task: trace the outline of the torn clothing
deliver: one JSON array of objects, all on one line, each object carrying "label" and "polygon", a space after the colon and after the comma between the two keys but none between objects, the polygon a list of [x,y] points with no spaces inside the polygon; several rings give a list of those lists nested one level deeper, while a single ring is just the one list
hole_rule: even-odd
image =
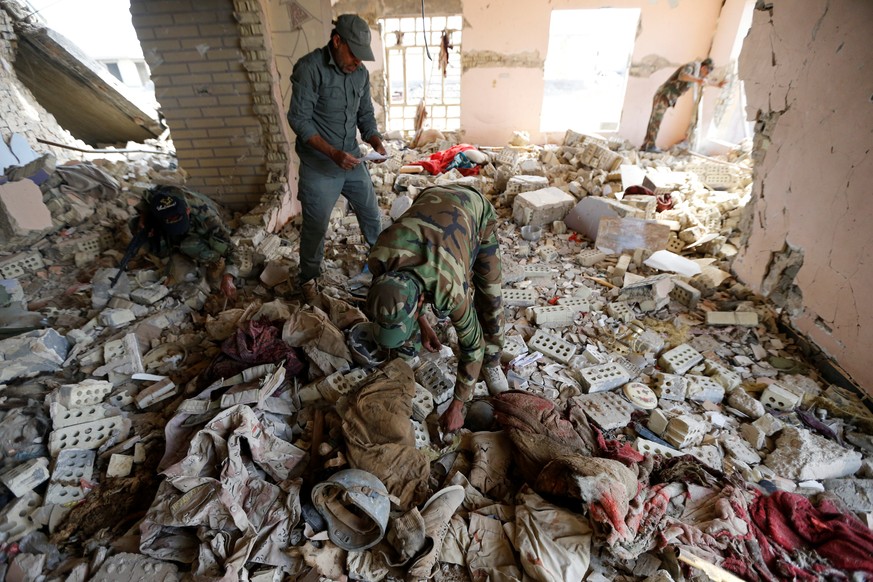
[{"label": "torn clothing", "polygon": [[374,278],[390,271],[410,273],[417,279],[427,302],[440,314],[449,317],[457,333],[460,352],[455,397],[465,402],[470,400],[482,366],[497,362],[503,347],[505,319],[501,293],[502,269],[498,240],[496,234],[496,212],[485,196],[470,186],[452,185],[427,188],[420,193],[407,212],[382,233],[370,253],[368,264]]},{"label": "torn clothing", "polygon": [[427,493],[430,464],[424,453],[416,449],[413,429],[410,419],[412,415],[412,399],[415,394],[415,381],[411,368],[400,359],[395,359],[370,376],[369,382],[338,404],[337,411],[343,419],[342,430],[347,446],[347,453],[350,466],[372,473],[382,481],[390,493],[399,499],[399,508],[405,511],[425,500]]}]

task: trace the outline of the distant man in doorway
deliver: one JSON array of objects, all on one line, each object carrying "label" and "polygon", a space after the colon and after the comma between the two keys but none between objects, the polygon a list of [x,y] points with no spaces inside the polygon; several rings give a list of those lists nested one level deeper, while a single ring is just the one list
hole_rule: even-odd
[{"label": "distant man in doorway", "polygon": [[287,118],[296,136],[296,151],[300,160],[298,197],[302,207],[302,219],[298,284],[305,300],[312,302],[318,295],[316,280],[320,273],[324,250],[324,240],[331,212],[341,193],[348,200],[358,219],[365,240],[370,247],[375,243],[381,229],[381,217],[369,172],[362,160],[356,136],[358,129],[363,140],[370,144],[377,153],[386,154],[376,122],[371,98],[369,74],[361,61],[374,61],[374,56],[370,46],[371,33],[366,21],[354,14],[343,14],[337,18],[328,44],[306,55],[295,64],[292,74],[292,96]]},{"label": "distant man in doorway", "polygon": [[[713,62],[709,57],[701,61],[692,61],[678,68],[659,88],[656,92],[653,99],[653,106],[645,137],[641,149],[648,152],[657,152],[661,151],[655,146],[656,140],[663,117],[667,109],[674,106],[677,100],[695,84],[702,87],[713,68]],[[722,88],[725,82],[721,81],[715,85]]]}]

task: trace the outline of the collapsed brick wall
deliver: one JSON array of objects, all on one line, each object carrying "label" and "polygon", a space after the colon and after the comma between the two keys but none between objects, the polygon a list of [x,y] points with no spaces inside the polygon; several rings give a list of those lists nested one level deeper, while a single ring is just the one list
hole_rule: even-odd
[{"label": "collapsed brick wall", "polygon": [[[180,165],[189,175],[188,186],[200,191],[232,209],[247,210],[255,206],[268,189],[268,164],[278,160],[270,126],[271,112],[266,89],[262,90],[264,80],[251,78],[266,70],[263,45],[251,40],[261,34],[258,18],[254,17],[257,2],[212,2],[131,0],[132,21],[150,69],[157,100],[171,132]],[[242,39],[241,27],[250,33]]]},{"label": "collapsed brick wall", "polygon": [[51,151],[60,162],[71,158],[71,151],[41,144],[37,140],[37,138],[82,148],[89,148],[86,144],[77,140],[67,131],[57,123],[56,119],[39,104],[33,95],[17,77],[13,65],[15,60],[18,38],[14,29],[13,19],[6,11],[4,6],[0,6],[0,138],[7,142],[13,133],[21,134],[33,149],[39,153]]}]

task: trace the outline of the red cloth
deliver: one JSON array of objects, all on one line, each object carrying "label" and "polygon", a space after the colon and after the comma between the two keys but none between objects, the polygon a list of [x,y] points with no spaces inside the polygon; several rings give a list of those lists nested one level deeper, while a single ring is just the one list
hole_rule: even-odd
[{"label": "red cloth", "polygon": [[595,428],[598,446],[603,457],[618,461],[631,468],[636,463],[642,462],[645,458],[644,455],[635,450],[629,443],[621,443],[616,440],[606,440],[601,431]]},{"label": "red cloth", "polygon": [[[760,495],[751,505],[751,516],[764,561],[769,568],[799,580],[819,580],[819,575],[804,570],[788,562],[788,555],[796,551],[813,550],[837,569],[846,572],[862,571],[873,577],[873,531],[853,516],[844,513],[830,500],[822,500],[816,508],[805,496],[778,491],[768,496]],[[819,572],[825,570],[822,564],[812,568]]]},{"label": "red cloth", "polygon": [[[469,144],[458,144],[446,150],[436,152],[430,156],[428,160],[412,162],[407,165],[416,165],[424,167],[427,172],[433,175],[437,175],[443,173],[448,165],[452,162],[458,153],[475,148]],[[458,168],[459,172],[465,176],[478,174],[479,170],[478,166],[471,168]]]},{"label": "red cloth", "polygon": [[298,356],[296,350],[281,339],[281,325],[272,323],[265,318],[259,321],[249,320],[239,326],[232,335],[223,342],[221,350],[222,354],[212,363],[204,375],[211,381],[220,378],[228,378],[250,367],[262,364],[285,362],[286,373],[290,376],[300,375],[305,366]]},{"label": "red cloth", "polygon": [[[657,212],[662,212],[673,208],[674,203],[670,194],[657,195]],[[652,190],[640,185],[630,186],[624,190],[624,194],[629,195],[647,195],[654,196],[656,195]]]}]

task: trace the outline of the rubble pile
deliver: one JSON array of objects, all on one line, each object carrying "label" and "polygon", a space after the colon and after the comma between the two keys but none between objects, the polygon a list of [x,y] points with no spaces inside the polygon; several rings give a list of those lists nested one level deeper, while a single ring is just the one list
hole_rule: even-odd
[{"label": "rubble pile", "polygon": [[[727,159],[639,153],[624,143],[568,131],[562,145],[478,148],[444,139],[413,150],[393,141],[388,162],[370,167],[387,225],[428,185],[465,182],[489,194],[500,214],[507,335],[501,359],[512,390],[492,397],[480,382],[460,434],[442,435],[437,419],[452,399],[456,364],[452,326],[430,315],[444,349],[406,361],[375,350],[360,325],[368,320],[359,308],[370,281],[361,270],[367,253],[355,218],[340,204],[330,222],[320,300],[305,306],[295,294],[297,225],[268,233],[256,211],[233,221],[243,283],[234,302],[214,294],[196,265],[141,254],[112,286],[139,195],[154,184],[182,183],[183,177],[163,155],[53,167],[48,157],[26,169],[12,168],[0,190],[4,257],[0,258],[0,446],[0,579],[62,581],[107,580],[578,580],[831,579],[872,576],[873,415],[854,391],[825,382],[794,341],[779,331],[777,310],[730,277],[730,263],[739,243],[739,221],[752,184],[749,152],[740,150]],[[34,216],[18,210],[30,204],[45,211]]]}]

